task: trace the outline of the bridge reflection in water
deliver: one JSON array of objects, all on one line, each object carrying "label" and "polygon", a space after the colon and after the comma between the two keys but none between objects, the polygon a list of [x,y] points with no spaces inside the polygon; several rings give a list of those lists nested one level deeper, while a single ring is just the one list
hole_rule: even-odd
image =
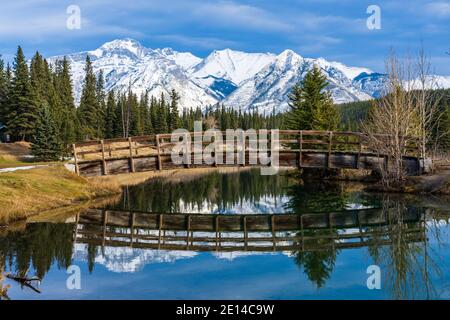
[{"label": "bridge reflection in water", "polygon": [[403,241],[409,243],[426,241],[426,230],[425,225],[426,209],[412,208],[404,211],[399,215],[397,209],[379,209],[353,210],[342,212],[299,214],[249,214],[245,215],[203,214],[148,213],[91,209],[77,216],[74,233],[75,242],[99,246],[128,247],[148,249],[232,252],[236,251],[263,252],[288,251],[302,252],[346,249],[390,244],[400,233]]}]

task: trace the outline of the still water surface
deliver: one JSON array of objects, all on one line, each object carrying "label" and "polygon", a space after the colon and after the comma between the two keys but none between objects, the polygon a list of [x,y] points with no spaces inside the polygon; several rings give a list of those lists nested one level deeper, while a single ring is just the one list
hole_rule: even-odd
[{"label": "still water surface", "polygon": [[[247,170],[228,174],[218,172],[199,177],[182,180],[161,179],[126,188],[120,201],[102,208],[113,211],[92,210],[67,219],[65,223],[31,223],[20,228],[0,230],[0,268],[4,273],[36,275],[42,279],[38,293],[7,278],[0,279],[0,293],[12,299],[450,299],[450,213],[446,211],[446,200],[441,199],[364,193],[359,185],[310,182],[300,182],[283,173],[277,176],[261,176],[259,170]],[[217,214],[223,216],[265,214],[269,230],[240,232],[245,228],[251,228],[251,222],[238,223],[241,231],[215,232],[187,232],[185,227],[175,230],[158,230],[158,226],[170,224],[169,212],[174,218],[179,213]],[[304,229],[281,231],[272,228],[271,214],[290,214],[300,216],[309,213],[309,218],[300,221]],[[81,289],[69,290],[67,286],[67,268],[71,265],[79,266],[81,273]],[[380,289],[369,289],[367,268],[372,265],[380,266]],[[345,210],[351,226],[333,225],[333,215]],[[125,225],[108,226],[115,221],[127,221]],[[314,217],[321,221],[305,226]],[[211,228],[217,228],[216,222],[211,221]]]}]

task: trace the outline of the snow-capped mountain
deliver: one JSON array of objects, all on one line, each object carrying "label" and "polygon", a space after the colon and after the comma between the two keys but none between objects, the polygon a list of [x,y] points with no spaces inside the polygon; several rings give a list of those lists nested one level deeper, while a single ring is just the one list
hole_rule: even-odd
[{"label": "snow-capped mountain", "polygon": [[203,60],[189,70],[190,75],[194,82],[211,94],[218,100],[222,100],[232,92],[239,87],[240,83],[253,76],[258,72],[266,65],[274,60],[275,56],[269,53],[264,54],[258,53],[248,53],[227,49],[223,50],[218,50],[214,51]]},{"label": "snow-capped mountain", "polygon": [[[184,259],[189,259],[195,257],[198,253],[192,251],[160,250],[148,250],[125,247],[111,247],[105,246],[102,250],[98,249],[95,256],[94,263],[105,266],[110,271],[120,273],[131,273],[140,271],[146,265],[152,263],[173,263],[177,260]],[[72,257],[74,260],[87,261],[87,245],[78,243],[74,245],[74,249]]]},{"label": "snow-capped mountain", "polygon": [[[86,55],[90,55],[95,73],[104,72],[106,90],[126,91],[129,87],[138,95],[145,92],[158,97],[163,93],[167,96],[173,88],[181,95],[180,103],[183,108],[205,107],[219,103],[244,111],[256,109],[260,112],[284,111],[287,107],[288,95],[293,85],[302,80],[305,74],[315,65],[319,66],[328,79],[332,97],[336,103],[341,103],[365,100],[380,96],[386,76],[366,68],[350,67],[338,62],[330,62],[322,58],[314,59],[302,57],[291,50],[286,50],[277,56],[271,53],[248,53],[227,49],[214,51],[204,59],[187,52],[177,52],[170,48],[156,49],[146,48],[133,39],[121,39],[106,43],[96,50],[66,55],[71,63],[75,97],[78,102],[81,95]],[[450,77],[439,77],[438,86],[444,88],[450,87]],[[63,57],[51,57],[48,61],[52,62]]]},{"label": "snow-capped mountain", "polygon": [[[302,80],[306,73],[312,69],[315,65],[319,66],[327,77],[329,82],[328,88],[330,91],[335,102],[339,103],[372,99],[371,96],[354,86],[348,74],[355,74],[354,70],[348,68],[339,63],[339,69],[335,65],[321,58],[317,59],[304,58],[297,54],[291,50],[285,50],[270,63],[252,77],[243,82],[232,94],[225,99],[224,103],[235,108],[247,110],[252,109],[256,109],[260,112],[270,113],[274,110],[285,110],[287,107],[288,96],[291,89],[295,84]],[[343,72],[346,71],[347,75]]]},{"label": "snow-capped mountain", "polygon": [[[95,73],[103,72],[105,79],[105,90],[127,91],[129,87],[138,95],[147,91],[152,95],[158,97],[163,93],[167,96],[172,89],[178,90],[181,105],[193,108],[199,106],[205,106],[217,103],[217,99],[201,88],[191,80],[186,70],[202,60],[189,53],[180,53],[168,48],[152,50],[144,47],[139,43],[131,39],[117,40],[106,43],[96,50],[74,54],[67,56],[71,63],[75,97],[78,102],[81,96],[84,73],[85,60],[87,55],[91,57],[93,68]],[[54,57],[49,59],[52,62],[62,57]]]}]

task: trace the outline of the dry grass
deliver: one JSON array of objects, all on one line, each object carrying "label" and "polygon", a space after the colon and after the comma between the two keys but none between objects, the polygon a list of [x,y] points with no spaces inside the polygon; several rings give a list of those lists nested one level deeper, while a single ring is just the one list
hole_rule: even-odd
[{"label": "dry grass", "polygon": [[89,181],[70,172],[62,166],[52,166],[52,167],[6,173],[0,173],[0,207],[2,208],[0,214],[0,225],[23,219],[43,211],[75,204],[80,202],[121,193],[121,188],[117,183],[106,181]]},{"label": "dry grass", "polygon": [[27,166],[32,165],[49,164],[42,162],[34,162],[32,157],[30,155],[30,144],[27,142],[16,142],[14,143],[0,143],[0,169],[6,168]]}]

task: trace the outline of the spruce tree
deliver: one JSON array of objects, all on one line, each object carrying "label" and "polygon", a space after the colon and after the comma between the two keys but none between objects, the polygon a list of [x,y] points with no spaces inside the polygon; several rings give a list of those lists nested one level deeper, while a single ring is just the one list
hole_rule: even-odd
[{"label": "spruce tree", "polygon": [[98,101],[97,118],[98,124],[97,137],[103,137],[104,130],[105,126],[106,106],[106,96],[104,86],[105,86],[105,82],[103,72],[101,69],[100,71],[97,78],[96,89],[96,96]]},{"label": "spruce tree", "polygon": [[0,55],[0,122],[4,125],[6,125],[6,116],[8,112],[7,104],[8,98],[8,94],[9,82],[5,68],[4,63]]},{"label": "spruce tree", "polygon": [[164,95],[165,94],[161,93],[161,97],[157,105],[156,118],[156,122],[155,129],[156,133],[167,133],[168,131],[167,118],[167,108],[165,100]]},{"label": "spruce tree", "polygon": [[44,60],[42,56],[37,51],[31,60],[30,69],[30,85],[33,98],[37,107],[40,108],[48,102],[45,101],[46,91],[46,85],[44,73]]},{"label": "spruce tree", "polygon": [[140,108],[141,118],[142,131],[144,135],[147,135],[152,134],[153,130],[150,111],[149,104],[148,92],[147,92],[141,96],[139,108]]},{"label": "spruce tree", "polygon": [[124,122],[124,106],[123,95],[119,94],[116,100],[115,116],[114,129],[114,137],[125,137]]},{"label": "spruce tree", "polygon": [[77,117],[77,113],[73,96],[73,91],[70,72],[70,63],[65,56],[63,59],[56,62],[55,88],[58,94],[61,105],[63,121],[60,130],[64,144],[69,145],[82,138],[80,134],[80,126]]},{"label": "spruce tree", "polygon": [[129,115],[129,136],[135,136],[142,135],[141,128],[142,130],[141,123],[141,114],[139,109],[139,105],[137,96],[130,90],[127,99],[127,103]]},{"label": "spruce tree", "polygon": [[339,114],[334,105],[330,94],[326,89],[327,84],[326,76],[322,74],[319,67],[315,66],[312,70],[308,72],[300,83],[294,86],[289,97],[289,102],[290,110],[286,117],[286,124],[288,129],[299,130],[336,130],[339,123]]},{"label": "spruce tree", "polygon": [[112,138],[116,137],[115,127],[115,123],[119,120],[116,117],[116,102],[115,95],[114,91],[109,91],[107,99],[106,109],[106,113],[104,122],[105,124],[105,128],[104,137],[107,138]]},{"label": "spruce tree", "polygon": [[43,106],[38,114],[38,115],[35,127],[33,141],[31,147],[31,152],[37,160],[44,161],[55,161],[60,159],[61,155],[61,144],[57,136],[57,131],[54,119],[50,110],[47,106]]},{"label": "spruce tree", "polygon": [[180,98],[180,97],[177,92],[173,89],[172,90],[170,96],[171,101],[169,113],[169,129],[168,127],[169,132],[171,132],[179,128],[180,127],[180,123],[178,105]]},{"label": "spruce tree", "polygon": [[97,97],[97,80],[93,70],[92,63],[88,54],[86,58],[85,73],[85,77],[83,85],[82,94],[78,111],[78,117],[80,122],[82,134],[84,139],[88,139],[99,138],[99,101]]},{"label": "spruce tree", "polygon": [[7,127],[10,134],[15,138],[22,139],[22,140],[29,139],[34,131],[34,127],[37,117],[37,108],[34,100],[32,94],[29,76],[29,71],[22,48],[19,46],[15,57],[13,66],[14,70],[14,74],[11,86],[11,92],[9,98],[9,111],[7,117]]},{"label": "spruce tree", "polygon": [[149,109],[150,114],[150,118],[152,126],[152,132],[153,134],[157,133],[157,121],[158,107],[158,103],[155,97],[153,96],[151,96],[150,101],[150,111]]}]

